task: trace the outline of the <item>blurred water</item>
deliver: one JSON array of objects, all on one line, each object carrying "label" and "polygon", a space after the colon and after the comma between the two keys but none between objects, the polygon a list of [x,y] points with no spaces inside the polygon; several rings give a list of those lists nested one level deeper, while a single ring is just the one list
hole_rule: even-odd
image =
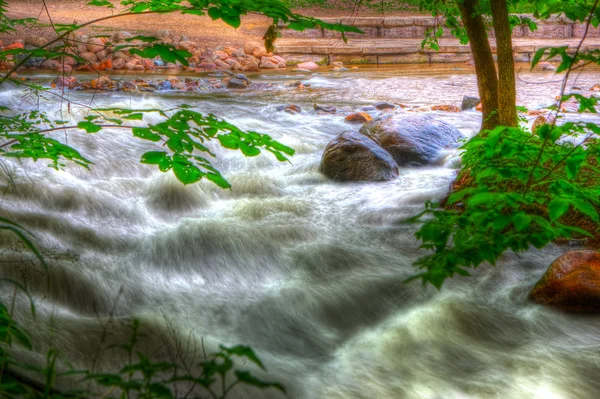
[{"label": "blurred water", "polygon": [[[508,253],[496,268],[482,266],[472,277],[450,280],[441,292],[403,281],[415,272],[411,264],[421,253],[413,236],[416,227],[401,222],[421,210],[425,201],[443,198],[456,172],[456,153],[448,153],[437,167],[402,169],[398,180],[382,183],[335,183],[318,172],[321,154],[327,143],[344,130],[357,128],[344,122],[344,113],[382,100],[414,105],[459,104],[463,95],[476,95],[475,79],[471,69],[439,66],[434,68],[367,69],[340,74],[321,73],[309,77],[285,74],[250,76],[256,82],[283,83],[298,79],[312,86],[301,91],[278,86],[266,91],[209,94],[165,92],[156,94],[104,93],[65,93],[76,102],[95,105],[166,109],[185,102],[200,112],[217,114],[240,127],[264,132],[297,150],[290,163],[281,163],[267,153],[252,159],[214,145],[215,165],[234,186],[225,191],[208,182],[183,187],[174,177],[137,162],[142,153],[157,147],[133,138],[127,130],[109,129],[90,135],[74,131],[56,134],[95,163],[90,171],[72,165],[57,173],[43,163],[3,161],[1,212],[36,232],[39,244],[50,257],[49,283],[30,263],[14,263],[25,255],[10,250],[2,252],[1,274],[26,281],[38,304],[37,324],[32,330],[36,354],[20,354],[38,361],[48,346],[58,347],[77,367],[91,367],[106,322],[115,341],[129,337],[124,318],[137,317],[154,332],[142,340],[147,349],[172,345],[171,326],[197,339],[203,337],[210,352],[218,343],[251,345],[266,363],[269,379],[283,382],[292,398],[594,398],[600,394],[600,319],[562,314],[529,303],[525,296],[550,263],[564,248],[553,247],[516,256]],[[519,85],[519,102],[536,108],[552,102],[559,84]],[[468,111],[460,113],[430,112],[471,136],[480,124],[480,113]],[[0,91],[0,104],[23,111],[38,106],[15,87]],[[40,109],[75,123],[86,115],[86,109],[72,105],[70,114],[56,102],[40,101]],[[312,109],[314,102],[338,106],[340,114],[318,115]],[[32,326],[25,298],[17,298],[17,311],[25,326]],[[281,397],[277,392],[240,391],[232,397],[259,398]],[[109,351],[99,358],[99,365],[116,368],[121,358]],[[276,109],[279,105],[294,102],[305,110],[295,116]],[[578,85],[590,87],[598,76],[595,72],[582,74]],[[557,80],[551,74],[524,74],[529,80]],[[9,300],[13,291],[6,289],[1,298]],[[149,115],[140,124],[157,121]]]}]

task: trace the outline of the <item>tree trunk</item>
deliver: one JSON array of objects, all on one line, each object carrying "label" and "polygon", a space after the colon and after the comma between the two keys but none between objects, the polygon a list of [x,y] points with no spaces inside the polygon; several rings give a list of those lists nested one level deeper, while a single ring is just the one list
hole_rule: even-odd
[{"label": "tree trunk", "polygon": [[475,10],[479,0],[458,0],[456,3],[461,14],[461,18],[467,33],[475,65],[479,93],[482,103],[482,123],[481,130],[492,129],[499,125],[498,104],[498,80],[491,49],[488,41],[487,34],[483,19]]},{"label": "tree trunk", "polygon": [[498,101],[499,123],[504,126],[517,126],[516,97],[516,88],[514,68],[514,60],[508,10],[506,0],[490,0],[491,8],[496,39],[498,62]]}]

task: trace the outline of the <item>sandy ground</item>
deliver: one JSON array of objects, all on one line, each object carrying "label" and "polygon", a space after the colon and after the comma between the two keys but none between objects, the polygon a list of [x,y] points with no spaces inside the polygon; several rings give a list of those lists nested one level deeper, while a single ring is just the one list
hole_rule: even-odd
[{"label": "sandy ground", "polygon": [[[235,29],[220,21],[212,21],[208,16],[183,15],[179,13],[170,14],[156,14],[121,17],[103,21],[84,31],[100,34],[110,33],[115,31],[124,30],[134,34],[151,34],[159,29],[170,29],[174,34],[187,36],[189,40],[196,41],[201,47],[214,47],[220,45],[242,46],[246,41],[260,41],[270,23],[270,19],[257,15],[248,15],[243,18],[242,27]],[[125,9],[119,2],[113,1],[115,8],[110,10],[102,7],[87,6],[88,0],[66,0],[59,1],[47,0],[48,10],[53,23],[64,24],[79,23],[121,12]],[[24,18],[28,17],[39,18],[40,23],[48,25],[50,20],[41,0],[9,0],[9,18]],[[302,14],[320,17],[341,17],[374,15],[375,11],[371,9],[351,10],[309,8],[294,11]],[[9,34],[0,34],[0,40],[6,42],[29,35],[43,36],[49,39],[56,36],[51,27],[47,26],[27,26]],[[392,15],[408,14],[407,12],[397,13]]]}]

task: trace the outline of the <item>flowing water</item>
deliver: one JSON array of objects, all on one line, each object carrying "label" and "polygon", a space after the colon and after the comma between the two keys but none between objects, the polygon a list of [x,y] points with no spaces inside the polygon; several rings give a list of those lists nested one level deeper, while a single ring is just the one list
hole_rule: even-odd
[{"label": "flowing water", "polygon": [[[41,362],[48,346],[58,348],[77,367],[115,367],[123,358],[112,349],[96,354],[105,341],[124,342],[129,335],[127,318],[138,317],[150,332],[140,343],[142,350],[160,350],[202,338],[208,352],[214,351],[219,343],[251,345],[267,365],[269,379],[284,383],[292,399],[402,398],[592,398],[600,396],[600,322],[598,318],[564,314],[530,303],[525,296],[553,259],[568,248],[552,247],[519,255],[507,254],[496,268],[482,266],[472,277],[449,280],[441,291],[403,281],[416,272],[410,264],[421,254],[413,234],[417,227],[402,222],[422,210],[425,201],[442,199],[456,173],[457,152],[446,153],[435,167],[401,169],[399,179],[382,183],[335,183],[319,173],[320,156],[327,143],[344,130],[357,127],[345,123],[342,115],[316,115],[312,103],[335,105],[344,113],[383,100],[413,105],[460,104],[461,96],[477,94],[473,70],[460,67],[435,66],[418,68],[363,69],[340,74],[323,73],[310,76],[278,74],[249,76],[256,82],[279,83],[300,79],[312,86],[302,90],[286,88],[205,94],[168,92],[151,94],[66,92],[71,101],[99,106],[166,109],[185,102],[200,112],[217,114],[242,128],[264,132],[297,150],[290,163],[280,163],[267,153],[253,159],[215,146],[215,165],[234,187],[225,191],[206,181],[184,187],[172,176],[135,162],[155,145],[130,138],[129,131],[110,129],[91,135],[80,132],[56,133],[95,163],[90,171],[71,165],[57,173],[44,163],[2,161],[2,213],[32,229],[50,264],[47,280],[34,264],[13,262],[30,256],[17,250],[6,237],[0,268],[3,275],[26,281],[38,307],[35,329],[28,315],[27,298],[18,295],[15,309],[32,334],[36,351],[19,353],[22,358]],[[72,123],[85,117],[86,109],[73,105],[70,113],[54,101],[36,103],[18,88],[3,88],[0,104],[24,111],[38,107]],[[519,84],[519,103],[535,108],[551,103],[560,85],[551,73],[523,74],[523,79],[550,84]],[[471,137],[481,121],[477,111],[457,113],[431,112]],[[282,397],[276,390],[256,391],[240,389],[233,397],[256,398]],[[596,83],[597,71],[579,75],[577,85],[586,88]],[[278,105],[294,102],[305,110],[296,116],[278,110]],[[6,285],[1,298],[9,304],[13,291]],[[146,116],[145,123],[158,121],[154,116]]]}]

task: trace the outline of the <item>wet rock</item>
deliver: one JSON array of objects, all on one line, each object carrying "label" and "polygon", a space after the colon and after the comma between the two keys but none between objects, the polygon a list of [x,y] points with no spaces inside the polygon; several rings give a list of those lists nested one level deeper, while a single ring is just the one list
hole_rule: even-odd
[{"label": "wet rock", "polygon": [[171,90],[173,89],[173,85],[172,85],[171,81],[166,80],[162,82],[158,85],[159,90]]},{"label": "wet rock", "polygon": [[323,154],[320,168],[321,172],[333,180],[344,181],[385,181],[395,179],[398,175],[398,168],[395,162],[390,155],[372,140],[365,136],[355,132],[348,131],[343,133],[328,144]]},{"label": "wet rock", "polygon": [[92,80],[90,83],[90,87],[93,89],[101,89],[105,90],[110,89],[114,87],[114,84],[112,80],[107,76],[102,76],[97,79]]},{"label": "wet rock", "polygon": [[466,110],[474,108],[481,102],[481,98],[474,96],[470,96],[464,95],[462,101],[461,108],[462,110]]},{"label": "wet rock", "polygon": [[386,102],[378,102],[373,105],[376,109],[380,110],[393,109],[397,107],[393,104]]},{"label": "wet rock", "polygon": [[454,112],[461,112],[461,108],[455,105],[435,105],[431,107],[431,110],[435,111]]},{"label": "wet rock", "polygon": [[546,272],[530,292],[529,297],[537,303],[558,308],[562,310],[576,312],[587,312],[596,313],[600,312],[600,253],[594,251],[578,250],[565,253],[557,258],[550,266]]},{"label": "wet rock", "polygon": [[319,65],[313,62],[304,62],[297,65],[297,68],[302,69],[312,70],[320,68],[319,67]]},{"label": "wet rock", "polygon": [[56,87],[60,88],[64,88],[73,89],[77,86],[77,79],[73,76],[60,76],[54,80],[53,83]]},{"label": "wet rock", "polygon": [[375,140],[381,147],[390,153],[399,166],[412,165],[430,165],[435,163],[441,151],[445,149],[458,148],[458,142],[463,136],[458,129],[447,123],[436,119],[428,115],[411,114],[409,115],[385,115],[372,120],[361,128],[359,132]]},{"label": "wet rock", "polygon": [[337,109],[335,107],[331,106],[329,106],[314,104],[314,107],[315,111],[325,113],[336,113],[337,111]]},{"label": "wet rock", "polygon": [[294,71],[294,72],[305,73],[311,73],[314,72],[308,69],[299,68],[295,68]]},{"label": "wet rock", "polygon": [[368,113],[362,112],[358,112],[353,114],[348,115],[345,119],[346,122],[353,123],[364,123],[369,122],[373,119]]},{"label": "wet rock", "polygon": [[284,107],[283,111],[291,114],[297,114],[302,112],[302,108],[299,106],[295,104],[290,104]]},{"label": "wet rock", "polygon": [[249,83],[249,82],[246,78],[246,80],[235,78],[230,78],[227,83],[227,88],[232,89],[244,89],[248,87]]}]

